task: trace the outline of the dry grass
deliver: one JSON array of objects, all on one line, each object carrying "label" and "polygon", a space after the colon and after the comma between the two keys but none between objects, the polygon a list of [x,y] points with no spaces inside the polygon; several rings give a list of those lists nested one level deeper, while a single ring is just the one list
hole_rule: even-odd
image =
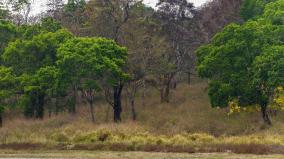
[{"label": "dry grass", "polygon": [[130,105],[124,102],[123,106],[123,122],[119,124],[112,124],[112,111],[108,105],[101,101],[96,103],[96,123],[91,123],[88,107],[84,105],[80,106],[78,114],[74,116],[66,114],[63,114],[42,120],[27,120],[20,117],[14,118],[16,114],[11,113],[6,116],[4,128],[0,129],[0,148],[11,148],[16,149],[29,148],[34,149],[35,147],[40,148],[77,149],[131,151],[132,150],[155,151],[184,152],[225,152],[229,150],[238,153],[284,153],[284,118],[282,113],[272,119],[274,124],[272,127],[264,127],[259,113],[243,113],[230,116],[227,116],[226,110],[214,109],[210,107],[209,101],[206,90],[206,82],[196,78],[191,86],[184,84],[179,85],[177,89],[172,94],[172,101],[168,104],[159,104],[158,92],[154,91],[148,92],[146,105],[142,106],[140,97],[136,101],[137,105],[138,119],[135,123],[131,121],[131,112]]},{"label": "dry grass", "polygon": [[198,154],[176,153],[157,153],[135,152],[112,152],[104,151],[100,152],[96,151],[97,152],[83,151],[63,151],[65,152],[59,151],[26,151],[20,152],[16,151],[9,151],[1,152],[0,150],[0,157],[3,158],[39,158],[74,158],[97,159],[128,159],[132,158],[139,159],[166,159],[164,158],[171,159],[248,159],[246,158],[253,159],[260,159],[258,158],[267,159],[283,159],[284,157],[284,156],[280,155],[261,155],[263,156],[255,155],[243,155],[228,153],[206,153]]}]

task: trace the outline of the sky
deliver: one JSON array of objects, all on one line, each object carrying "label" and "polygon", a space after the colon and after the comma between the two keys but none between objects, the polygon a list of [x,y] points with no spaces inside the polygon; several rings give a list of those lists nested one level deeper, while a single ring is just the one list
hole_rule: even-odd
[{"label": "sky", "polygon": [[[32,6],[32,10],[33,10],[32,14],[34,15],[39,13],[45,10],[45,8],[47,0],[34,0],[34,4]],[[201,5],[207,1],[208,0],[188,0],[189,2],[193,2],[196,7],[200,6]],[[144,3],[153,7],[154,7],[158,0],[144,0]]]}]

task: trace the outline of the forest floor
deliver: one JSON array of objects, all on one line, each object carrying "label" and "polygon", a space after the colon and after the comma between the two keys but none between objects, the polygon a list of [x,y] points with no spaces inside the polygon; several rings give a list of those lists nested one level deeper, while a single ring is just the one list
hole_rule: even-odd
[{"label": "forest floor", "polygon": [[[207,82],[194,77],[192,85],[182,84],[178,85],[177,89],[171,92],[171,103],[161,104],[159,98],[159,92],[153,89],[148,89],[144,106],[140,94],[136,99],[136,108],[138,116],[137,121],[133,122],[131,119],[131,107],[123,97],[123,106],[122,123],[116,125],[112,121],[112,109],[102,99],[95,103],[95,109],[96,123],[92,123],[87,105],[79,105],[77,115],[61,114],[48,117],[47,113],[45,120],[28,120],[19,116],[20,112],[9,112],[5,115],[3,128],[0,129],[0,149],[5,151],[10,149],[17,150],[81,150],[119,151],[124,152],[131,151],[187,153],[208,153],[217,152],[222,153],[231,152],[241,154],[284,154],[284,113],[278,112],[276,116],[272,116],[273,126],[268,126],[264,125],[259,112],[246,112],[235,114],[228,116],[228,109],[212,109],[207,94]],[[132,154],[130,153],[121,153],[124,154]]]},{"label": "forest floor", "polygon": [[7,152],[0,151],[0,159],[31,159],[29,158],[36,159],[40,159],[44,158],[49,159],[73,159],[71,158],[78,159],[284,159],[284,155],[244,155],[229,153],[198,153],[194,154],[182,153],[160,153],[138,152],[121,152],[99,151],[62,151],[48,151],[44,152],[30,151],[24,151],[20,152],[14,151],[5,151]]}]

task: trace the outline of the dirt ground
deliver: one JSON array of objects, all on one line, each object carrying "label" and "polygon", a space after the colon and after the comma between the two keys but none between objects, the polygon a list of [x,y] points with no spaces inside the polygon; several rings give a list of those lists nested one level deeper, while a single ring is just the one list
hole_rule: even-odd
[{"label": "dirt ground", "polygon": [[44,152],[40,151],[12,151],[6,150],[4,151],[0,151],[0,158],[3,159],[43,159],[41,158],[50,159],[68,159],[72,158],[77,159],[284,159],[284,155],[246,155],[226,153],[208,153],[198,154],[176,153],[158,153],[136,152],[106,152],[98,151],[48,151]]}]

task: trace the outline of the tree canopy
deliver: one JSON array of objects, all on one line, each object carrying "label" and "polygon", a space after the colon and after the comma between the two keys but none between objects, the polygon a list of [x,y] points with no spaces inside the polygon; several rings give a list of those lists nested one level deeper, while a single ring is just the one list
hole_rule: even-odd
[{"label": "tree canopy", "polygon": [[203,46],[197,50],[198,62],[198,72],[201,77],[210,79],[209,84],[209,94],[211,101],[212,107],[227,107],[229,102],[236,98],[241,106],[247,106],[255,104],[259,104],[262,109],[265,122],[271,123],[265,111],[270,99],[273,94],[273,90],[279,86],[283,86],[283,81],[284,81],[282,68],[283,48],[280,46],[283,45],[283,25],[280,23],[274,23],[274,18],[278,19],[281,14],[277,8],[284,4],[284,0],[279,0],[265,6],[264,14],[256,20],[251,20],[242,25],[232,24],[228,26],[221,32],[216,35],[210,44]]}]

